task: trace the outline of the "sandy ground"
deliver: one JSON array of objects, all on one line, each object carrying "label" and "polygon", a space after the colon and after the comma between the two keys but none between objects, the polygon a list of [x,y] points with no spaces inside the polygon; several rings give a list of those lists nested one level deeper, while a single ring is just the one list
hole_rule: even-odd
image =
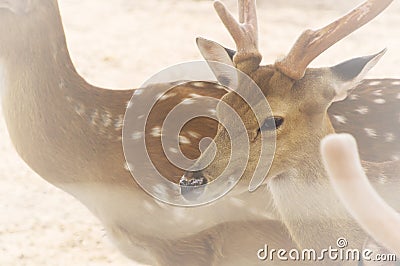
[{"label": "sandy ground", "polygon": [[[185,61],[200,59],[194,40],[196,36],[205,36],[232,47],[232,42],[212,10],[211,0],[148,0],[144,1],[130,0],[60,0],[60,6],[70,50],[74,62],[79,72],[88,80],[97,85],[113,88],[125,88],[138,86],[153,74],[170,65]],[[12,148],[1,113],[0,115],[0,265],[134,265],[116,251],[106,236],[100,223],[78,201],[47,183],[29,169]],[[259,0],[259,10],[261,37],[260,42],[265,62],[270,62],[287,51],[300,33],[307,28],[318,28],[362,1],[348,0],[277,0],[273,1]],[[313,65],[335,64],[352,57],[376,52],[385,47],[389,49],[388,53],[370,75],[377,77],[400,77],[400,50],[400,3],[397,1],[382,15],[373,22],[324,54]],[[236,3],[232,0],[226,2],[234,8]]]}]

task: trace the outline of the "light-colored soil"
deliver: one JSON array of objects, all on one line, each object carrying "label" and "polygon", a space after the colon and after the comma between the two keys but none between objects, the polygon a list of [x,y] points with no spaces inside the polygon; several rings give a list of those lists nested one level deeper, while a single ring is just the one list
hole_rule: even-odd
[{"label": "light-colored soil", "polygon": [[[153,74],[166,67],[180,62],[201,59],[194,42],[196,36],[205,36],[232,47],[232,42],[213,11],[211,1],[177,0],[148,0],[144,1],[128,0],[99,1],[95,0],[60,0],[60,6],[70,51],[77,68],[84,77],[96,85],[114,88],[126,88],[138,86]],[[116,250],[105,235],[101,225],[82,205],[70,196],[47,183],[29,169],[18,156],[11,145],[2,116],[0,117],[0,265],[133,265]],[[287,51],[300,33],[307,28],[318,28],[362,1],[348,0],[259,0],[260,46],[263,53],[265,62],[272,62]],[[314,62],[313,66],[335,64],[352,57],[374,53],[385,47],[389,49],[388,53],[371,73],[373,77],[400,77],[400,2],[396,2],[378,18],[331,49]],[[235,7],[235,2],[227,1],[229,6]]]}]

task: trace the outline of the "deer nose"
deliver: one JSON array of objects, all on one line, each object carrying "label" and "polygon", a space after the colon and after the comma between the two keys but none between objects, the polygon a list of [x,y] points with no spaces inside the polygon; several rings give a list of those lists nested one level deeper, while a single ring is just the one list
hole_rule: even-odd
[{"label": "deer nose", "polygon": [[206,178],[203,174],[202,171],[187,171],[182,177],[179,184],[181,189],[181,194],[186,200],[193,201],[199,198],[203,193],[205,189],[205,186],[208,182]]}]

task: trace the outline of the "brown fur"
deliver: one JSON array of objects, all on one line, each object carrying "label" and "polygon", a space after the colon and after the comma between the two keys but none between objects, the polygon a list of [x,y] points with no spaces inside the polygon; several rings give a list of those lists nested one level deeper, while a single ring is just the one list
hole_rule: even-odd
[{"label": "brown fur", "polygon": [[[104,224],[107,230],[123,252],[133,259],[146,263],[153,263],[161,265],[176,265],[179,256],[189,265],[232,264],[243,265],[243,251],[251,258],[256,258],[251,253],[262,241],[290,247],[294,246],[284,226],[271,213],[269,193],[264,187],[252,194],[238,194],[239,205],[232,195],[212,204],[194,209],[183,209],[158,202],[142,191],[124,166],[125,162],[122,147],[122,129],[119,123],[134,90],[109,90],[95,87],[89,84],[78,75],[69,56],[56,0],[32,0],[33,9],[25,17],[18,17],[7,10],[0,10],[0,58],[6,69],[6,91],[3,101],[3,108],[8,130],[15,148],[28,165],[44,179],[72,194],[90,209]],[[327,115],[315,118],[324,122],[322,131],[316,136],[311,117],[297,117],[293,115],[301,105],[288,106],[288,102],[295,102],[303,96],[290,81],[270,67],[254,74],[253,78],[260,84],[271,84],[262,87],[271,102],[274,112],[278,105],[285,106],[284,114],[293,125],[302,124],[309,131],[301,132],[289,124],[278,137],[280,144],[272,173],[278,173],[278,167],[296,166],[315,159],[317,155],[308,153],[302,148],[306,145],[316,146],[319,139],[332,131]],[[220,98],[227,94],[224,90],[208,85],[200,89],[191,84],[174,89],[178,94],[156,105],[148,123],[148,129],[161,123],[165,113],[175,104],[192,93]],[[199,155],[198,140],[206,136],[215,137],[218,123],[199,118],[184,127],[183,132],[192,131],[199,134],[199,138],[190,138],[192,145],[182,145],[183,153],[193,159]],[[149,153],[157,166],[171,180],[176,182],[183,172],[167,162],[162,153],[158,138],[152,138],[147,131]],[[193,216],[204,220],[197,227],[184,220]],[[280,139],[287,139],[290,130],[296,137],[284,144]],[[301,151],[287,157],[288,148]],[[288,90],[282,93],[290,97],[280,101],[283,86]],[[169,84],[152,85],[161,89]],[[257,204],[270,207],[260,209]],[[111,119],[111,125],[103,119]],[[248,185],[245,180],[240,184]],[[184,215],[178,216],[182,210]]]}]

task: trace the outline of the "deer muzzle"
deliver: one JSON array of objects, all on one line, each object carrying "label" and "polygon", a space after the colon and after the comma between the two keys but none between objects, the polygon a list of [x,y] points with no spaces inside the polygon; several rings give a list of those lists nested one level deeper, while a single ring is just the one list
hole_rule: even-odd
[{"label": "deer muzzle", "polygon": [[208,182],[207,178],[204,176],[202,171],[187,171],[182,177],[179,184],[181,189],[181,194],[185,199],[189,201],[193,201],[197,199],[204,193],[205,189],[205,187]]}]

